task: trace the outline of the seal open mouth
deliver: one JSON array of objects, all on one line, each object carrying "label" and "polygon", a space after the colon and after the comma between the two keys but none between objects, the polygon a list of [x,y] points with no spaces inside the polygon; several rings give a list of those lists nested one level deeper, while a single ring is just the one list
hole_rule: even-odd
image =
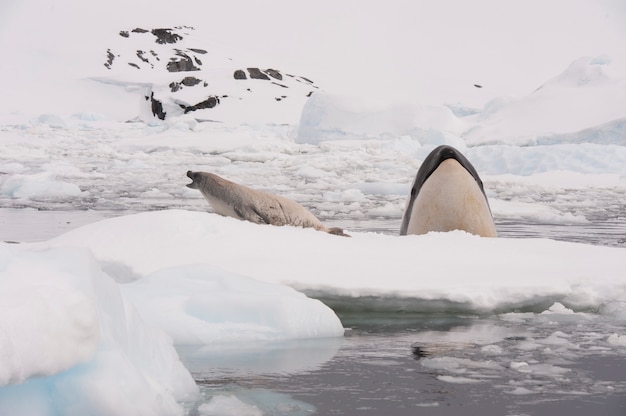
[{"label": "seal open mouth", "polygon": [[186,175],[192,180],[192,183],[185,185],[189,188],[193,189],[197,189],[197,186],[195,182],[194,176],[195,176],[194,172],[193,172],[189,170]]}]

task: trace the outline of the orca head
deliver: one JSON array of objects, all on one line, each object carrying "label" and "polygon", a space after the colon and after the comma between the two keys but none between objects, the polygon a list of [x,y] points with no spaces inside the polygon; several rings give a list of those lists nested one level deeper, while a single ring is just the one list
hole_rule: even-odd
[{"label": "orca head", "polygon": [[487,202],[487,206],[489,206],[486,195],[484,191],[483,184],[476,170],[466,157],[454,147],[447,145],[440,145],[431,151],[424,160],[417,173],[411,189],[410,196],[406,206],[400,231],[400,235],[406,235],[414,202],[418,195],[424,183],[439,166],[443,162],[448,159],[454,159],[470,174],[477,183]]}]

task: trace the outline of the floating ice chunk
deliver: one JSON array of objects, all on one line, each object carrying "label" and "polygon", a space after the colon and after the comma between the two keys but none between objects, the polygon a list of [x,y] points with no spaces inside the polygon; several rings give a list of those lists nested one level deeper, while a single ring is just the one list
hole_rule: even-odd
[{"label": "floating ice chunk", "polygon": [[62,117],[56,114],[41,114],[35,121],[36,123],[46,125],[52,128],[62,129],[67,128],[67,124]]},{"label": "floating ice chunk", "polygon": [[617,333],[613,333],[615,334],[610,335],[607,340],[609,344],[616,346],[622,347],[626,347],[626,335],[618,335]]},{"label": "floating ice chunk", "polygon": [[577,215],[570,212],[563,212],[553,207],[536,202],[531,203],[525,202],[517,202],[495,199],[491,199],[490,204],[493,214],[497,217],[505,217],[508,219],[515,219],[521,221],[530,221],[548,224],[585,224],[590,222],[583,215]]},{"label": "floating ice chunk", "polygon": [[[538,316],[541,320],[547,319],[553,323],[574,322],[582,320],[589,320],[593,319],[593,315],[581,312],[577,312],[564,306],[563,304],[556,302],[548,309],[540,313]],[[558,332],[552,335],[559,337],[567,337],[567,335],[561,332]]]},{"label": "floating ice chunk", "polygon": [[470,370],[495,370],[499,371],[503,369],[501,365],[494,361],[489,360],[483,361],[477,361],[465,358],[445,357],[435,357],[431,358],[425,358],[420,361],[423,366],[430,369],[439,370],[444,370],[456,374],[463,374]]},{"label": "floating ice chunk", "polygon": [[14,175],[6,180],[0,189],[0,193],[10,197],[17,198],[48,197],[57,197],[76,196],[82,193],[78,185],[57,179],[52,175],[48,173],[42,173],[33,175]]},{"label": "floating ice chunk", "polygon": [[326,170],[319,169],[311,166],[303,166],[299,168],[294,172],[295,175],[307,178],[316,179],[323,178],[331,176],[337,176],[335,172]]},{"label": "floating ice chunk", "polygon": [[558,302],[556,302],[546,310],[541,313],[542,315],[553,314],[566,314],[570,315],[575,313],[573,310],[566,307],[562,304]]},{"label": "floating ice chunk", "polygon": [[518,395],[523,395],[533,394],[537,393],[533,391],[523,387],[518,387],[514,389],[514,390],[506,392],[507,394]]},{"label": "floating ice chunk", "polygon": [[452,376],[442,375],[437,377],[437,380],[438,379],[445,382],[456,384],[473,384],[483,382],[483,380],[476,379],[464,377],[458,377]]},{"label": "floating ice chunk", "polygon": [[558,377],[572,370],[568,369],[569,368],[560,367],[550,364],[530,364],[526,362],[514,362],[516,361],[510,363],[510,368],[519,372],[524,373],[532,374],[536,376]]},{"label": "floating ice chunk", "polygon": [[510,364],[510,368],[521,372],[528,372],[529,370],[529,364],[526,362],[511,362]]},{"label": "floating ice chunk", "polygon": [[[445,106],[430,106],[398,103],[391,105],[374,102],[368,102],[361,97],[349,97],[320,93],[316,93],[306,103],[303,108],[295,142],[316,144],[322,141],[362,138],[366,139],[388,137],[410,136],[429,143],[458,145],[464,148],[465,144],[458,136],[465,128],[465,123],[455,116],[451,109]],[[441,133],[446,131],[452,134]],[[429,131],[433,133],[424,134]]]},{"label": "floating ice chunk", "polygon": [[103,272],[87,249],[59,248],[40,251],[30,251],[24,248],[0,244],[0,381],[3,386],[0,390],[0,414],[34,414],[41,415],[76,414],[102,415],[117,414],[143,414],[160,415],[183,414],[179,402],[196,394],[197,388],[189,372],[184,368],[167,335],[145,325],[133,308],[121,296],[117,285]]},{"label": "floating ice chunk", "polygon": [[572,348],[577,347],[568,340],[570,336],[560,331],[556,331],[545,338],[538,341],[540,343],[546,345],[558,345],[572,347]]},{"label": "floating ice chunk", "polygon": [[341,202],[362,202],[366,200],[365,196],[360,190],[356,189],[348,189],[343,191],[328,191],[324,193],[323,197],[324,201]]},{"label": "floating ice chunk", "polygon": [[481,351],[486,354],[493,355],[499,355],[503,353],[503,349],[500,346],[491,344],[490,345],[486,345],[481,348]]}]

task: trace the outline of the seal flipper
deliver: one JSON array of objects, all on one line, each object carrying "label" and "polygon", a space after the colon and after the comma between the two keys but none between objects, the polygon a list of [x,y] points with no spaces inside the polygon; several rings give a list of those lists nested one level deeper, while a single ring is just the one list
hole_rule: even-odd
[{"label": "seal flipper", "polygon": [[265,215],[254,207],[254,206],[249,207],[251,208],[252,213],[254,213],[256,217],[257,217],[261,220],[257,223],[272,224],[271,219],[270,220],[269,216]]},{"label": "seal flipper", "polygon": [[336,235],[346,237],[351,237],[350,235],[345,233],[343,229],[338,227],[332,227],[328,229],[327,232],[328,233],[332,235]]},{"label": "seal flipper", "polygon": [[233,210],[238,216],[240,220],[246,220],[258,224],[269,224],[257,211],[254,207],[250,208],[242,209],[238,206],[233,206]]}]

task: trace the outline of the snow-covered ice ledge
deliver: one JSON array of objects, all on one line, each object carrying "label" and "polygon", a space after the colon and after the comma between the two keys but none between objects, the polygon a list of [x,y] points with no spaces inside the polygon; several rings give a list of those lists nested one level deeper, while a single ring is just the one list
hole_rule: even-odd
[{"label": "snow-covered ice ledge", "polygon": [[199,264],[214,268],[211,273],[238,274],[264,282],[289,286],[298,290],[352,297],[372,296],[393,298],[440,299],[465,303],[477,309],[487,310],[532,302],[535,298],[548,296],[578,307],[591,307],[616,299],[626,300],[626,275],[623,266],[624,249],[555,241],[546,239],[492,239],[480,238],[464,232],[433,233],[423,236],[402,237],[372,233],[351,232],[352,238],[340,238],[306,229],[257,225],[208,213],[174,210],[144,213],[109,219],[74,230],[45,243],[33,244],[33,247],[56,247],[73,246],[88,247],[117,281],[126,282],[139,279],[168,268]]}]

